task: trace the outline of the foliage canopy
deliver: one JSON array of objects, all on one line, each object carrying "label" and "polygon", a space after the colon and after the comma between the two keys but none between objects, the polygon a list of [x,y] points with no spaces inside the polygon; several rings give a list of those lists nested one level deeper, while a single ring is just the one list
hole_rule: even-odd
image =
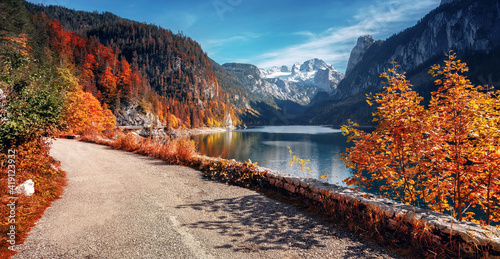
[{"label": "foliage canopy", "polygon": [[[342,155],[348,167],[356,170],[353,176],[345,180],[346,184],[367,188],[377,187],[385,194],[408,204],[418,205],[440,212],[447,212],[460,220],[467,219],[487,224],[500,221],[500,131],[498,127],[500,120],[500,92],[486,86],[473,86],[464,74],[468,69],[465,63],[457,59],[455,53],[449,52],[443,66],[434,64],[429,73],[436,77],[435,84],[440,87],[433,93],[428,107],[421,104],[423,98],[413,91],[404,74],[397,73],[397,64],[381,75],[388,80],[382,92],[367,98],[370,105],[374,102],[378,104],[377,110],[373,115],[378,124],[374,131],[368,133],[358,129],[356,124],[350,122],[342,127],[343,132],[355,145]],[[484,211],[484,217],[477,215],[470,210],[476,206]]]}]

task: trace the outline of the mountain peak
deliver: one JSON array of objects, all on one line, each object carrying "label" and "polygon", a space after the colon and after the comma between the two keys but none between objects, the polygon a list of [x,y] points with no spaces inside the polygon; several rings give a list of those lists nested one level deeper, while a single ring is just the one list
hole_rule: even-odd
[{"label": "mountain peak", "polygon": [[308,72],[317,71],[322,69],[326,69],[331,67],[331,65],[329,65],[325,62],[324,61],[317,58],[316,58],[305,61],[300,67],[300,71],[304,72]]},{"label": "mountain peak", "polygon": [[333,66],[318,58],[315,58],[304,61],[302,64],[297,62],[292,65],[291,70],[288,66],[284,65],[280,67],[276,66],[269,69],[260,69],[261,73],[267,78],[275,78],[280,77],[288,80],[299,81],[305,81],[309,79],[313,78],[316,73],[321,70],[326,70],[338,72]]},{"label": "mountain peak", "polygon": [[292,75],[298,74],[300,70],[300,64],[298,63],[294,63],[296,64],[293,64],[291,71]]},{"label": "mountain peak", "polygon": [[317,92],[325,92],[332,95],[336,90],[337,85],[344,76],[331,65],[318,58],[313,58],[302,63],[294,63],[291,69],[287,66],[275,66],[269,69],[258,69],[254,66],[239,64],[224,64],[223,66],[234,75],[255,94],[266,99],[273,99],[293,101],[302,105],[307,105]]},{"label": "mountain peak", "polygon": [[375,41],[372,37],[371,35],[366,35],[358,38],[356,46],[352,49],[349,59],[346,71],[346,75],[350,73],[350,72],[355,66],[357,64],[361,61],[363,56],[366,51]]}]

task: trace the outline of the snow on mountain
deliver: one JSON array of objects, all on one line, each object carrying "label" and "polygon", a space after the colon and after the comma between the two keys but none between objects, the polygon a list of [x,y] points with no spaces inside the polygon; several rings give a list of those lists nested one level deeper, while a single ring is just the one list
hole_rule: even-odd
[{"label": "snow on mountain", "polygon": [[263,98],[275,98],[281,100],[288,100],[296,102],[303,105],[309,104],[314,95],[321,91],[327,92],[329,94],[334,94],[337,86],[340,81],[344,76],[331,65],[319,59],[310,59],[301,64],[297,63],[293,64],[291,69],[285,65],[279,67],[277,66],[267,69],[258,68],[252,65],[240,64],[224,64],[223,66],[236,77],[254,93]]},{"label": "snow on mountain", "polygon": [[328,64],[322,60],[316,58],[314,59],[308,60],[301,64],[295,63],[290,71],[287,66],[283,66],[280,68],[275,66],[268,70],[260,69],[262,75],[269,81],[279,78],[284,81],[290,84],[295,84],[300,87],[301,86],[317,87],[320,90],[332,94],[336,89],[336,87],[344,75],[335,69],[332,65]]}]

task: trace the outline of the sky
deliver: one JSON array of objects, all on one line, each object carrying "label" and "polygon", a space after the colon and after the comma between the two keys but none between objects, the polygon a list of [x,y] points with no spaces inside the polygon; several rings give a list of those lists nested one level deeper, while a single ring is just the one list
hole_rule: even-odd
[{"label": "sky", "polygon": [[429,12],[438,6],[441,0],[272,0],[144,0],[140,1],[122,0],[29,0],[29,2],[47,5],[60,5],[71,9],[89,11],[110,12],[124,18],[157,25],[175,32],[181,32],[199,43],[208,56],[220,64],[233,62],[254,64],[262,68],[285,65],[290,66],[314,58],[322,59],[344,74],[351,50],[356,44],[358,37],[370,34],[376,40],[383,40],[415,24]]}]

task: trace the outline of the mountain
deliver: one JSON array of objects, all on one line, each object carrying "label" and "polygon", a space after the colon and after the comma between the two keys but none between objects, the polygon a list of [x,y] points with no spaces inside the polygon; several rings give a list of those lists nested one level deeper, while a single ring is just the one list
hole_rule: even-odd
[{"label": "mountain", "polygon": [[260,98],[264,100],[271,101],[274,99],[284,101],[291,101],[303,105],[309,104],[312,98],[319,92],[335,93],[337,85],[344,76],[332,66],[319,59],[311,59],[301,64],[297,63],[293,65],[291,69],[284,65],[280,67],[273,67],[267,70],[249,64],[229,63],[222,65],[253,93]]},{"label": "mountain", "polygon": [[304,62],[303,64],[295,63],[290,70],[285,64],[279,68],[278,67],[274,67],[268,70],[260,69],[262,74],[267,80],[272,82],[280,79],[290,84],[300,87],[312,87],[316,91],[312,94],[322,91],[332,94],[335,92],[337,86],[341,79],[343,79],[344,75],[335,69],[332,65],[328,64],[322,60],[315,58]]},{"label": "mountain", "polygon": [[[222,90],[210,60],[197,42],[182,34],[174,34],[169,30],[153,25],[141,23],[121,18],[108,12],[104,13],[77,11],[55,6],[36,5],[24,2],[28,10],[49,24],[56,24],[58,35],[54,40],[61,39],[59,51],[68,52],[69,62],[74,64],[82,86],[85,91],[90,92],[103,104],[109,106],[117,118],[119,125],[146,125],[157,124],[191,127],[222,125],[226,116],[231,113],[232,121],[239,123],[239,116],[246,112],[248,101],[242,93],[237,93],[229,88]],[[122,70],[133,73],[132,80],[127,79],[127,85],[121,84],[124,79],[121,74]],[[66,36],[69,44],[63,43]],[[240,95],[243,101],[237,101]]]},{"label": "mountain", "polygon": [[351,52],[348,62],[347,68],[346,70],[346,74],[350,74],[350,73],[355,66],[362,60],[364,54],[367,50],[375,41],[370,34],[365,36],[359,37],[356,45]]},{"label": "mountain", "polygon": [[224,92],[225,90],[229,102],[233,104],[239,110],[237,114],[241,124],[249,126],[268,125],[282,125],[289,124],[287,113],[290,109],[289,109],[283,105],[284,109],[280,109],[274,101],[269,99],[265,100],[249,91],[246,86],[224,67],[212,60],[211,61],[211,65],[213,69],[219,85]]},{"label": "mountain", "polygon": [[[303,123],[328,123],[339,124],[343,123],[348,119],[359,119],[366,124],[370,123],[370,116],[372,109],[364,103],[364,95],[373,92],[381,91],[384,81],[378,76],[392,66],[390,62],[395,62],[400,66],[399,71],[407,71],[407,77],[422,96],[427,97],[435,90],[433,79],[427,72],[432,64],[439,63],[446,58],[444,54],[451,50],[457,53],[458,57],[467,63],[471,69],[467,75],[475,84],[486,84],[500,87],[500,62],[497,57],[500,52],[500,4],[498,0],[447,0],[420,20],[417,24],[383,41],[374,41],[371,36],[363,36],[359,38],[357,44],[352,50],[345,77],[338,85],[331,98],[311,104],[303,119]],[[358,108],[349,112],[354,107]]]}]

